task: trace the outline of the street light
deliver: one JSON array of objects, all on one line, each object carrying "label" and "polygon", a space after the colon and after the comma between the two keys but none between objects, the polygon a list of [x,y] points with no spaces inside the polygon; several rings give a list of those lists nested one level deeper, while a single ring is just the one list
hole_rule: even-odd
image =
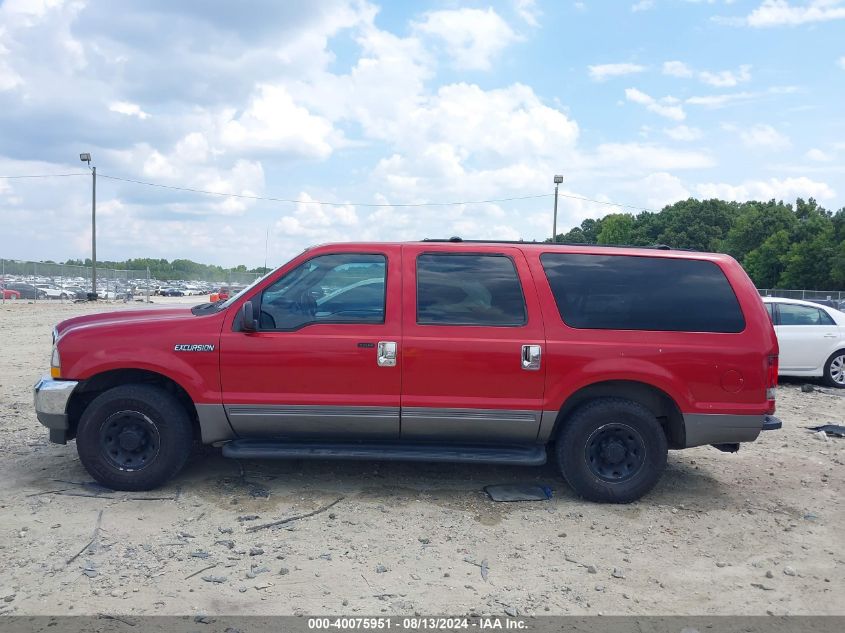
[{"label": "street light", "polygon": [[92,294],[90,299],[97,300],[96,265],[96,166],[91,167],[91,154],[86,152],[79,155],[81,161],[88,164],[92,171]]},{"label": "street light", "polygon": [[563,175],[554,175],[555,191],[554,210],[553,227],[552,242],[554,243],[556,240],[557,231],[556,230],[557,219],[558,199],[558,189],[559,185],[563,182]]}]

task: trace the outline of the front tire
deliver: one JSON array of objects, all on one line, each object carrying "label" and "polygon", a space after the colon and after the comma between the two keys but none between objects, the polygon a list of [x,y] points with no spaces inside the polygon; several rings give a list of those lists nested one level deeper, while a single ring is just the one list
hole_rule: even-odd
[{"label": "front tire", "polygon": [[641,404],[620,398],[602,398],[585,403],[569,416],[557,438],[556,455],[559,467],[565,479],[578,495],[590,501],[616,503],[629,503],[640,498],[651,490],[658,481],[666,465],[668,448],[666,437],[660,424],[652,412]]},{"label": "front tire", "polygon": [[190,453],[192,442],[192,428],[187,412],[174,396],[159,387],[147,385],[125,385],[110,389],[94,399],[84,411],[77,430],[77,449],[81,462],[96,481],[115,490],[139,491],[157,488],[176,475],[183,467]]},{"label": "front tire", "polygon": [[824,371],[824,381],[826,385],[836,388],[845,388],[845,349],[836,351],[832,354],[825,364]]}]

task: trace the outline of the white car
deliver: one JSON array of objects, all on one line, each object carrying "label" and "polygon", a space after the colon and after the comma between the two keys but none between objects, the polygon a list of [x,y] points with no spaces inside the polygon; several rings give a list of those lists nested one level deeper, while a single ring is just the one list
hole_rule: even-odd
[{"label": "white car", "polygon": [[790,376],[821,377],[827,385],[838,388],[845,388],[845,313],[826,306],[806,301],[764,296],[763,301],[772,320],[779,344],[779,375]]}]

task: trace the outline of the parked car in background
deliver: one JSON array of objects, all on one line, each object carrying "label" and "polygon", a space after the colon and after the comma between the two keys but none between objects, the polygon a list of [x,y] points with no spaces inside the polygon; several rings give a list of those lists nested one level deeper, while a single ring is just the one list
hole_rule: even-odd
[{"label": "parked car in background", "polygon": [[175,288],[165,288],[161,290],[161,296],[174,297],[180,297],[185,296],[185,292],[181,289]]},{"label": "parked car in background", "polygon": [[21,298],[21,292],[3,287],[2,288],[2,298],[5,300],[16,300]]},{"label": "parked car in background", "polygon": [[787,376],[821,377],[828,386],[845,389],[845,313],[831,307],[817,303],[799,300],[764,296],[763,300],[775,329],[780,349],[779,374]]},{"label": "parked car in background", "polygon": [[66,291],[51,284],[41,283],[34,285],[38,288],[44,291],[48,299],[67,299],[69,295]]},{"label": "parked car in background", "polygon": [[6,288],[15,291],[19,293],[19,298],[28,300],[45,299],[47,298],[47,293],[42,289],[28,283],[18,282],[7,283]]}]

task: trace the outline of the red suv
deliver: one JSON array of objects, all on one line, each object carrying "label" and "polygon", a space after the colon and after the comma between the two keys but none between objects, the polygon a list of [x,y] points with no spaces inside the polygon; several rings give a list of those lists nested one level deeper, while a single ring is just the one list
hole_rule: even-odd
[{"label": "red suv", "polygon": [[75,438],[82,463],[99,482],[120,490],[154,489],[180,471],[195,439],[222,446],[223,456],[239,458],[338,458],[543,465],[550,451],[573,490],[591,501],[629,502],[642,496],[658,482],[669,450],[710,444],[728,452],[781,424],[774,414],[778,348],[774,331],[759,295],[740,265],[729,256],[662,249],[464,241],[456,238],[409,243],[354,243],[327,245],[311,249],[221,304],[81,316],[61,322],[55,330],[51,375],[35,386],[36,411],[55,443]]}]

